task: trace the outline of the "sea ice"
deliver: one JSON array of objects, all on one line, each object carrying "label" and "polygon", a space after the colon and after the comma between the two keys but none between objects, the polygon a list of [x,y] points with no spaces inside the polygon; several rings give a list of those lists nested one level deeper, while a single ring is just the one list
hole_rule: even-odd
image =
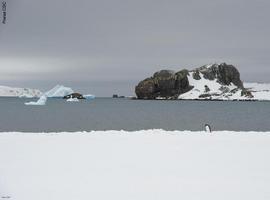
[{"label": "sea ice", "polygon": [[91,99],[95,99],[95,95],[89,94],[85,95],[82,96],[85,98],[91,100]]}]

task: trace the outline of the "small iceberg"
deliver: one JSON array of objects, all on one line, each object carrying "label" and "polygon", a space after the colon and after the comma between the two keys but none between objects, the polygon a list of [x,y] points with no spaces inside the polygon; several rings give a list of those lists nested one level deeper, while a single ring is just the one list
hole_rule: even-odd
[{"label": "small iceberg", "polygon": [[38,101],[34,102],[26,102],[25,105],[45,105],[47,100],[47,98],[61,98],[68,99],[65,101],[72,102],[79,102],[81,98],[82,99],[85,99],[90,100],[95,99],[95,95],[90,94],[84,95],[83,95],[79,93],[74,93],[74,92],[71,88],[63,86],[64,85],[56,85],[55,87],[48,91],[43,94]]},{"label": "small iceberg", "polygon": [[40,97],[38,101],[34,102],[33,101],[31,102],[26,102],[25,105],[46,105],[47,97],[44,95]]},{"label": "small iceberg", "polygon": [[62,85],[56,85],[55,87],[48,91],[43,94],[38,101],[34,102],[26,102],[25,105],[46,105],[46,102],[48,97],[52,98],[53,97],[58,98],[62,98],[67,95],[73,93],[73,90],[70,88],[66,87]]},{"label": "small iceberg", "polygon": [[79,99],[77,98],[70,98],[65,101],[69,102],[79,102]]},{"label": "small iceberg", "polygon": [[95,99],[95,95],[89,94],[85,95],[82,96],[86,99],[89,100]]}]

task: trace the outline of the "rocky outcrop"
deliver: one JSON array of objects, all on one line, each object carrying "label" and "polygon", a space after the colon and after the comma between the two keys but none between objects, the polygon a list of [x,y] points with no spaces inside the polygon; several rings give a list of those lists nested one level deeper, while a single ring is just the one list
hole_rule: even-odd
[{"label": "rocky outcrop", "polygon": [[179,95],[188,91],[192,88],[189,84],[188,77],[187,78],[188,72],[188,70],[182,70],[178,72],[174,73],[176,72],[169,70],[162,70],[157,72],[153,74],[153,76],[142,81],[136,86],[135,91],[136,94],[139,99],[154,99],[158,98],[173,99],[177,99]]},{"label": "rocky outcrop", "polygon": [[85,99],[85,98],[82,94],[78,93],[74,93],[67,95],[62,98],[67,99],[74,98],[81,99]]},{"label": "rocky outcrop", "polygon": [[118,94],[113,94],[112,98],[125,98],[125,96],[121,95],[120,97]]},{"label": "rocky outcrop", "polygon": [[198,80],[202,79],[201,78],[199,70],[195,70],[193,74],[192,73],[193,79]]},{"label": "rocky outcrop", "polygon": [[229,65],[225,63],[222,63],[220,64],[206,65],[191,71],[195,72],[193,74],[194,79],[198,80],[202,77],[200,77],[200,73],[202,74],[205,79],[212,80],[217,79],[218,82],[223,85],[229,85],[232,83],[238,87],[241,88],[243,88],[243,84],[241,80],[240,79],[240,74],[238,70],[233,65]]},{"label": "rocky outcrop", "polygon": [[210,88],[206,85],[204,86],[205,88],[204,92],[206,93],[210,92]]},{"label": "rocky outcrop", "polygon": [[243,88],[241,92],[241,96],[243,96],[249,98],[253,98],[254,97],[252,93],[250,92],[252,91],[250,91],[245,88]]},{"label": "rocky outcrop", "polygon": [[[209,99],[216,98],[225,99],[234,98],[236,94],[244,98],[254,98],[251,92],[244,88],[243,83],[240,78],[240,74],[238,70],[233,65],[229,65],[225,63],[206,65],[189,71],[185,69],[178,72],[176,72],[169,70],[162,70],[157,72],[151,77],[145,79],[138,84],[135,89],[136,96],[140,99],[176,99],[183,94],[187,100],[190,95],[190,99]],[[204,84],[201,86],[197,84]],[[185,93],[190,94],[189,96]]]}]

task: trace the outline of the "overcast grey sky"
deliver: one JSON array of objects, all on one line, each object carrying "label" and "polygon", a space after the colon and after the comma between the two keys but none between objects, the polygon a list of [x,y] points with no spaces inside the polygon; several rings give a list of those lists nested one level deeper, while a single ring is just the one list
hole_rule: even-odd
[{"label": "overcast grey sky", "polygon": [[99,96],[110,96],[114,93],[129,95],[134,94],[134,87],[138,81],[161,69],[170,69],[179,70],[183,68],[191,69],[208,63],[225,62],[235,65],[240,71],[242,80],[249,81],[269,82],[270,70],[270,28],[269,24],[270,14],[270,0],[264,0],[131,0],[9,0],[5,0],[7,4],[7,24],[0,24],[0,85],[31,87],[46,90],[58,83],[73,87],[79,91],[93,93]]}]

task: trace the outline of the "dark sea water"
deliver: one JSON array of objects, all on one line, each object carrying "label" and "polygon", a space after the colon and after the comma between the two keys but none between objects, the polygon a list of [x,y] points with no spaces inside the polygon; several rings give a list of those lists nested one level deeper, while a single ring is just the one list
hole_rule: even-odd
[{"label": "dark sea water", "polygon": [[256,131],[270,131],[270,102],[246,102],[224,101],[161,101],[99,98],[90,101],[74,102],[67,102],[61,99],[49,99],[46,106],[27,106],[23,104],[30,99],[10,98],[1,97],[0,100],[0,132],[9,131],[36,132],[80,131],[101,130],[131,130],[154,129],[177,130],[202,130],[205,123],[211,124],[213,130]]}]

